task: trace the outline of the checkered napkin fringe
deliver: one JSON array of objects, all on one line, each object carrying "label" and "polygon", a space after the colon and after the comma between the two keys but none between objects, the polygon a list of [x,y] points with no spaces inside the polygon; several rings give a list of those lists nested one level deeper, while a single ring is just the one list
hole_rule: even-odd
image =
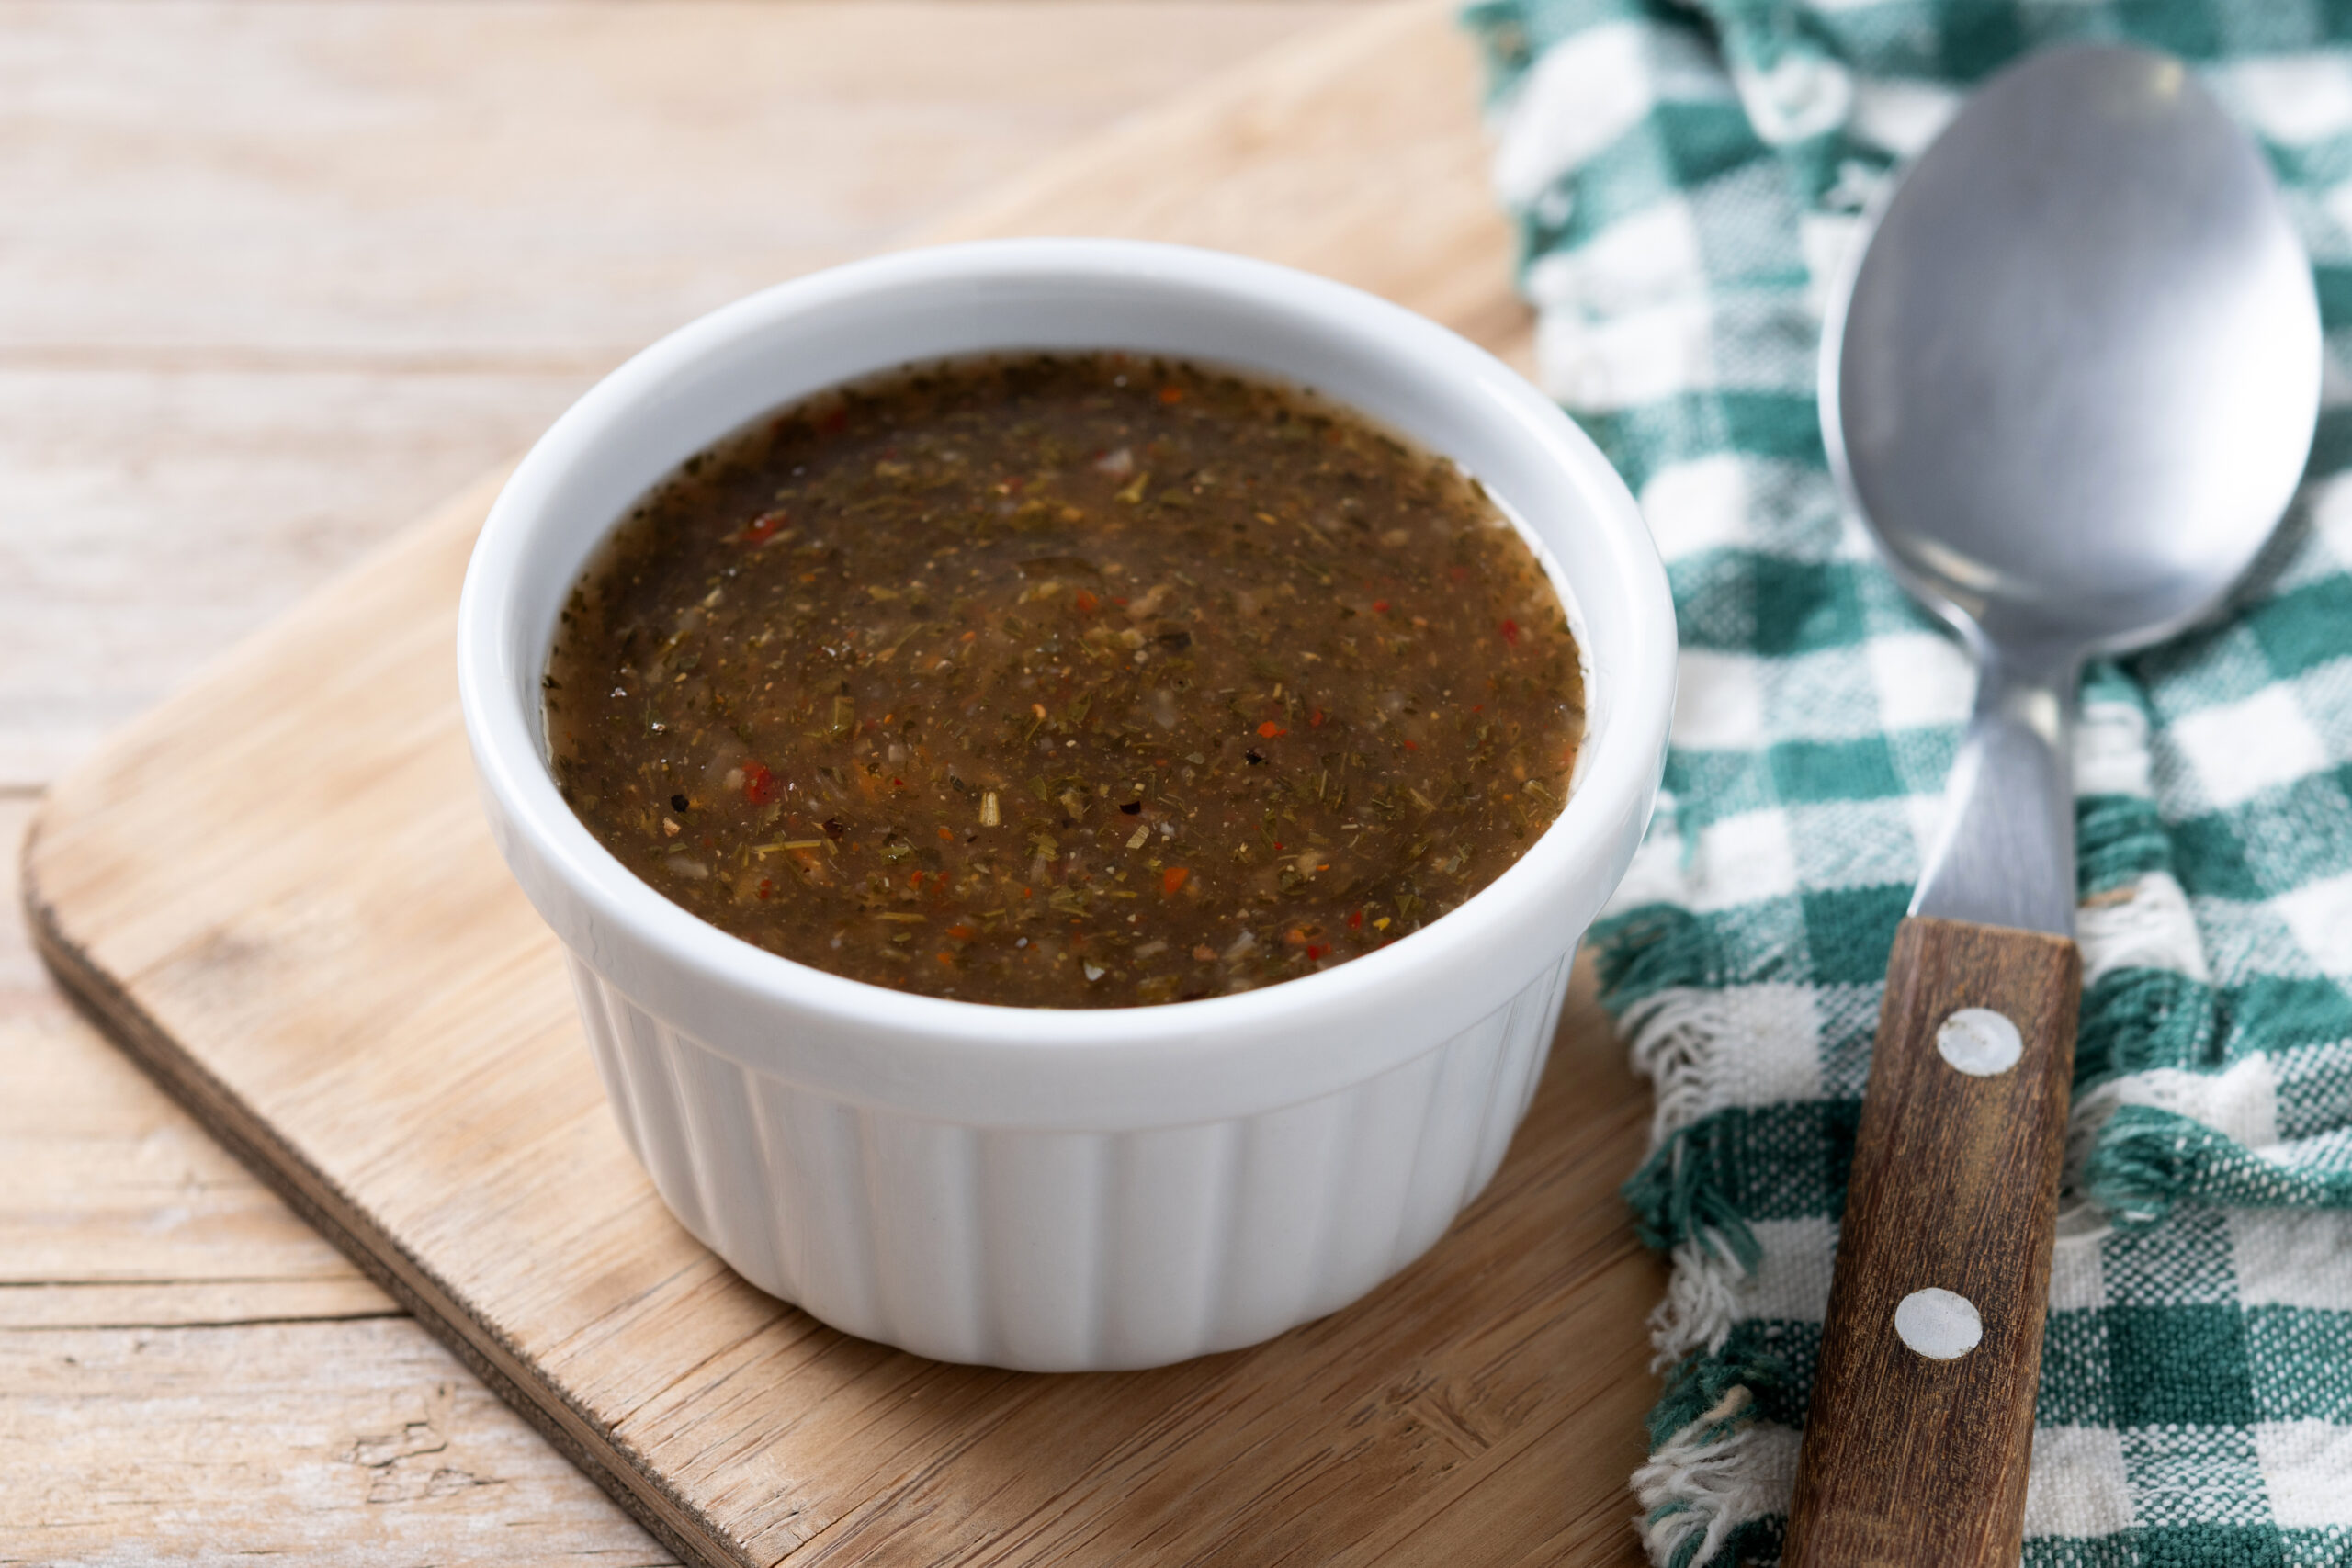
[{"label": "checkered napkin fringe", "polygon": [[1498,191],[1520,220],[1545,384],[1601,443],[1636,491],[1669,570],[1681,635],[1680,691],[1660,812],[1623,889],[1593,934],[1607,1003],[1657,1089],[1652,1156],[1626,1187],[1646,1238],[1671,1254],[1671,1287],[1651,1322],[1666,1389],[1634,1486],[1650,1555],[1668,1568],[1775,1561],[1829,1283],[1833,1245],[1889,946],[1934,825],[1973,684],[1959,648],[1895,588],[1837,501],[1817,434],[1814,385],[1821,294],[1894,162],[1924,146],[1969,85],[2026,50],[2064,38],[2128,38],[2178,52],[2262,140],[2315,263],[2330,350],[2327,408],[2305,485],[2281,536],[2221,617],[2156,649],[2089,671],[2076,758],[2085,983],[2075,1106],[2037,1418],[2023,1559],[2030,1564],[2352,1564],[2352,5],[2127,0],[1475,0],[1465,16],[1490,59]]}]

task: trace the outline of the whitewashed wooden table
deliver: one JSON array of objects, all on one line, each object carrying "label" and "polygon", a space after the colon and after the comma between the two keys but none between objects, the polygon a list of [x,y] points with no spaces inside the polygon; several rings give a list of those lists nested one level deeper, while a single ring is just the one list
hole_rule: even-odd
[{"label": "whitewashed wooden table", "polygon": [[[1341,19],[1344,0],[802,0],[794,4],[214,3],[166,7],[123,0],[0,0],[0,838],[14,845],[41,791],[109,728],[447,492],[524,446],[599,373],[668,328],[756,286],[895,242],[1129,113]],[[0,1562],[130,1562],[279,1556],[349,1563],[666,1562],[659,1548],[120,1058],[55,992],[30,953],[12,897],[0,917]]]}]

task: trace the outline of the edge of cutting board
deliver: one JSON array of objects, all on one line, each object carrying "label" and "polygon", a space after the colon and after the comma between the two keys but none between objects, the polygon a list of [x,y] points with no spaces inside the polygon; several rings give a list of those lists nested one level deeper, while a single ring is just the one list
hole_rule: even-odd
[{"label": "edge of cutting board", "polygon": [[[356,1201],[186,1048],[68,931],[59,908],[44,896],[36,868],[47,807],[33,820],[19,852],[22,897],[34,946],[73,1002],[145,1073],[192,1114],[209,1134],[439,1339],[491,1390],[670,1550],[686,1562],[741,1562],[741,1556],[705,1529],[656,1470],[608,1464],[607,1454],[628,1451],[524,1358],[424,1260],[369,1221]],[[447,534],[472,537],[510,470],[502,465],[371,554],[350,575],[368,574],[419,548],[447,545]],[[267,663],[278,646],[346,580],[339,577],[284,618],[242,643],[189,685],[193,691],[248,666]],[[142,726],[135,720],[85,767],[95,773],[117,749],[136,739]]]}]

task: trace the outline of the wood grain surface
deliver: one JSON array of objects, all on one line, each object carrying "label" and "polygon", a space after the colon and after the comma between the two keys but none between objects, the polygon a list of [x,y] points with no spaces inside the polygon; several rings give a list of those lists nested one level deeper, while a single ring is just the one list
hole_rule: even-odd
[{"label": "wood grain surface", "polygon": [[[151,1071],[674,1549],[711,1562],[1631,1562],[1624,1477],[1641,1455],[1640,1414],[1652,1397],[1641,1323],[1660,1277],[1632,1239],[1613,1189],[1643,1146],[1645,1098],[1580,994],[1528,1125],[1498,1181],[1437,1251],[1368,1303],[1256,1349],[1145,1374],[1055,1379],[938,1366],[834,1335],[739,1282],[671,1222],[617,1140],[579,1040],[556,953],[487,845],[455,720],[449,655],[457,579],[487,493],[478,491],[393,544],[112,742],[46,804],[27,857],[28,893],[49,954]],[[1086,231],[1180,237],[1279,256],[1377,288],[1523,354],[1525,322],[1508,293],[1508,238],[1485,202],[1470,62],[1435,6],[1381,16],[1100,141],[957,231]],[[436,1395],[352,1453],[426,1455],[458,1406]],[[389,1495],[462,1499],[469,1464],[417,1461]],[[1397,171],[1451,182],[1431,200],[1398,199]]]},{"label": "wood grain surface", "polygon": [[[2081,983],[2080,953],[2068,938],[1915,916],[1897,927],[1863,1107],[1783,1561],[1791,1568],[2006,1568],[2018,1561]],[[1898,1303],[1930,1287],[1962,1296],[1982,1316],[1982,1340],[1957,1357],[1935,1359],[1911,1349],[1894,1331]],[[1960,1070],[1939,1051],[1938,1028],[1962,1009],[1989,1010],[2013,1023],[2022,1052],[2007,1070],[1984,1074]]]}]

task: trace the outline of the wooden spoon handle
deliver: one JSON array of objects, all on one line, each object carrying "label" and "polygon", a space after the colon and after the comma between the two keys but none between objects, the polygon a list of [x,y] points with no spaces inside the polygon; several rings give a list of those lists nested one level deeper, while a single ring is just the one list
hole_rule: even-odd
[{"label": "wooden spoon handle", "polygon": [[2015,1568],[2018,1556],[2080,990],[2080,957],[2073,942],[2049,934],[1915,917],[1898,928],[1863,1107],[1783,1558],[1784,1568]]}]

